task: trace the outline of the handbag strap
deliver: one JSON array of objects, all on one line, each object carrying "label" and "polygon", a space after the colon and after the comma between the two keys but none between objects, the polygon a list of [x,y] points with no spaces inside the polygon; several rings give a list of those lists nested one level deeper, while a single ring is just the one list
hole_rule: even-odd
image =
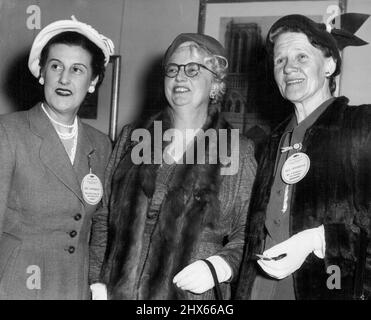
[{"label": "handbag strap", "polygon": [[210,270],[214,281],[215,286],[214,287],[215,292],[216,300],[223,300],[223,298],[220,287],[216,272],[214,267],[212,263],[209,261],[205,259],[202,259],[202,261],[204,261],[206,263]]}]

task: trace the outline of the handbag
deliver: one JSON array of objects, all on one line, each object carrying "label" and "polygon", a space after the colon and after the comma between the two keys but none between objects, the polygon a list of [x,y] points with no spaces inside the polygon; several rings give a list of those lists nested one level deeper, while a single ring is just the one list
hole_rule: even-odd
[{"label": "handbag", "polygon": [[209,261],[205,259],[202,259],[202,261],[204,261],[206,263],[210,270],[214,281],[214,288],[216,300],[223,300],[223,296],[221,292],[220,286],[215,269],[212,263]]}]

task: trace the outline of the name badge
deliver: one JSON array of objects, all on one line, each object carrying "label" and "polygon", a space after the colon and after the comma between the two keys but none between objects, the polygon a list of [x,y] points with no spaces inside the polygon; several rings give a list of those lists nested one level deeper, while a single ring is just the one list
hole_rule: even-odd
[{"label": "name badge", "polygon": [[281,172],[281,176],[284,182],[288,184],[294,184],[302,180],[306,175],[309,170],[310,166],[310,159],[305,153],[299,152],[290,156],[285,162],[282,168]]},{"label": "name badge", "polygon": [[88,173],[83,179],[81,183],[81,188],[84,200],[89,204],[91,205],[95,205],[99,203],[102,198],[103,194],[103,188],[102,184],[100,180],[95,174],[91,173]]}]

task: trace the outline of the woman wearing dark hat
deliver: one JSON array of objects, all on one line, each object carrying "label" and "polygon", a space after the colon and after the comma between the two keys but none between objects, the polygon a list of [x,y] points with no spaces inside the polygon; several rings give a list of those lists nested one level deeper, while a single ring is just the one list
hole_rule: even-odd
[{"label": "woman wearing dark hat", "polygon": [[[366,43],[352,34],[367,20],[367,15],[346,14],[341,17],[342,24],[349,26],[352,32],[316,23],[302,15],[291,15],[281,18],[271,28],[267,37],[267,46],[273,66],[275,79],[282,96],[294,104],[296,113],[284,122],[274,131],[260,164],[258,171],[248,225],[248,243],[238,287],[237,298],[242,299],[360,299],[370,297],[371,269],[367,263],[371,246],[368,241],[370,237],[371,199],[371,109],[370,105],[349,106],[347,97],[332,97],[336,86],[334,78],[340,72],[341,60],[339,50],[349,45],[362,45]],[[261,253],[259,259],[256,265],[256,255]]]},{"label": "woman wearing dark hat", "polygon": [[87,93],[92,93],[103,78],[105,68],[113,51],[113,43],[88,25],[74,20],[57,21],[46,26],[36,37],[32,46],[29,58],[29,69],[44,87],[44,100],[29,110],[0,116],[0,299],[88,299],[90,295],[88,281],[89,240],[92,220],[100,218],[94,214],[100,201],[103,191],[101,182],[111,150],[111,144],[107,136],[80,121],[77,112]]},{"label": "woman wearing dark hat", "polygon": [[[116,146],[109,164],[106,185],[110,187],[111,197],[106,197],[104,210],[109,213],[108,244],[101,275],[95,277],[100,283],[94,285],[93,299],[104,299],[108,290],[108,299],[215,299],[213,288],[214,282],[211,269],[216,269],[215,282],[220,283],[221,291],[225,299],[230,298],[230,284],[237,276],[243,251],[245,222],[256,165],[253,154],[253,144],[235,133],[220,115],[217,104],[224,94],[227,63],[223,47],[214,38],[199,34],[180,34],[173,42],[166,52],[163,63],[165,94],[169,105],[166,109],[145,124],[125,127]],[[155,135],[160,125],[164,134],[163,146],[153,150],[146,164],[136,162],[134,158],[139,144],[134,141],[138,128],[147,129],[149,140],[163,139]],[[228,162],[222,154],[223,149],[232,155]],[[202,143],[203,133],[214,136]],[[105,238],[104,227],[102,231],[101,242],[104,250]],[[172,139],[165,138],[166,133],[175,132]],[[197,159],[189,160],[189,155],[195,155],[197,150]],[[203,151],[206,161],[199,161]],[[104,251],[99,255],[103,257]]]}]

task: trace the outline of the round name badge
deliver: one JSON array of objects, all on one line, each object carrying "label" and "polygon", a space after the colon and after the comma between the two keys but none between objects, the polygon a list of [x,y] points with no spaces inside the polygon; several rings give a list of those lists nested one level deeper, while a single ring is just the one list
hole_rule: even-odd
[{"label": "round name badge", "polygon": [[299,152],[290,156],[285,162],[282,168],[281,173],[282,178],[285,183],[290,184],[294,184],[298,182],[304,178],[309,170],[310,166],[310,159],[305,153]]},{"label": "round name badge", "polygon": [[100,180],[95,174],[89,173],[83,179],[81,183],[81,188],[84,200],[89,204],[91,205],[95,205],[99,203],[99,202],[102,198],[103,194],[103,189],[102,184]]}]

